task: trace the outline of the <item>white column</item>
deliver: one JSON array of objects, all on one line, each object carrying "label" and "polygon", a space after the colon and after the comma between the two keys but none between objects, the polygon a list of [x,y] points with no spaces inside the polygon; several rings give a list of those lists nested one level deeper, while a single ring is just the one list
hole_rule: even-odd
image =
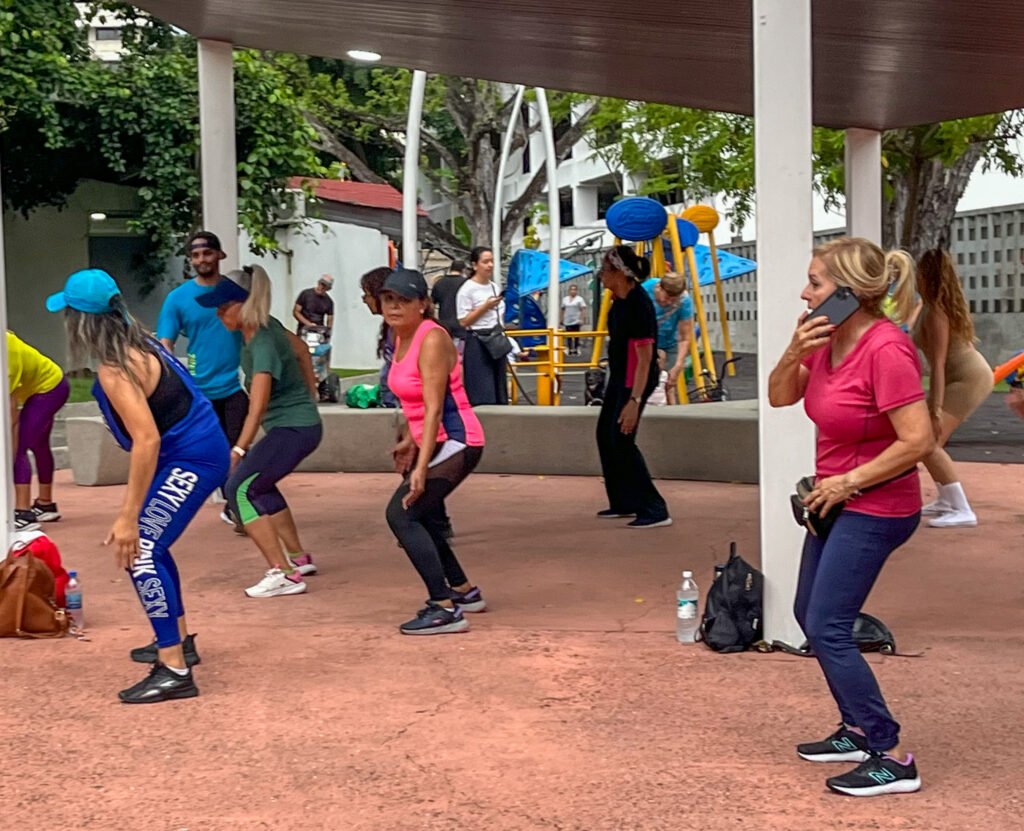
[{"label": "white column", "polygon": [[864,237],[878,244],[882,242],[882,179],[881,156],[881,132],[850,127],[845,134],[845,182],[847,233],[852,236]]},{"label": "white column", "polygon": [[425,92],[426,74],[423,70],[415,70],[413,75],[407,122],[403,177],[402,240],[402,264],[406,269],[419,270],[418,221],[418,189],[420,150],[420,138],[423,104]]},{"label": "white column", "polygon": [[803,534],[792,518],[788,497],[799,478],[813,471],[813,429],[801,406],[772,410],[767,401],[767,377],[788,344],[804,303],[798,298],[804,285],[813,242],[812,205],[811,38],[811,0],[752,0],[754,27],[754,85],[757,252],[760,501],[761,517],[761,559],[765,578],[765,637],[798,645],[804,639],[792,613]]},{"label": "white column", "polygon": [[499,162],[492,209],[492,238],[491,242],[494,260],[493,280],[499,285],[505,285],[502,275],[502,247],[501,232],[504,204],[504,180],[512,143],[520,115],[521,106],[525,90],[522,84],[516,86],[513,103],[503,142],[501,155]]},{"label": "white column", "polygon": [[231,43],[200,39],[198,45],[199,104],[200,112],[200,148],[203,228],[219,235],[226,257],[221,271],[238,267],[240,263],[238,248],[237,170],[233,65],[233,48]]},{"label": "white column", "polygon": [[[10,399],[6,335],[0,345],[0,372],[6,392],[0,411],[0,464],[3,464],[3,470],[0,474],[0,509],[4,511],[1,527],[3,536],[4,555],[9,547],[14,505],[13,494],[13,449],[11,445],[11,427],[10,408],[7,403]],[[7,332],[7,298],[6,267],[4,241],[2,182],[0,185],[0,332]],[[38,314],[46,314],[41,306]]]},{"label": "white column", "polygon": [[560,250],[561,245],[560,204],[557,171],[558,160],[556,154],[553,127],[547,101],[545,89],[537,87],[536,93],[545,151],[548,185],[548,206],[550,239],[549,244],[549,279],[547,323],[550,328],[557,329],[560,311],[559,284]]}]

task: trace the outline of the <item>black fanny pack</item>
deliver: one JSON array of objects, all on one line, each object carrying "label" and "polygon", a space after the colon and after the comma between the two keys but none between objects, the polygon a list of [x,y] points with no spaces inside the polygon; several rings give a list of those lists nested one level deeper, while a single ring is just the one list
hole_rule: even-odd
[{"label": "black fanny pack", "polygon": [[[814,511],[804,504],[804,501],[815,488],[815,476],[807,476],[800,479],[796,484],[795,493],[791,494],[790,498],[794,519],[798,525],[806,528],[809,532],[823,541],[827,538],[836,520],[842,512],[846,505],[845,501],[835,505],[824,515]],[[916,470],[916,465],[890,478],[863,489],[861,493],[866,493],[891,483],[908,475]]]},{"label": "black fanny pack", "polygon": [[472,335],[476,337],[493,360],[497,361],[504,358],[513,351],[513,344],[500,326],[489,330],[471,330]]}]

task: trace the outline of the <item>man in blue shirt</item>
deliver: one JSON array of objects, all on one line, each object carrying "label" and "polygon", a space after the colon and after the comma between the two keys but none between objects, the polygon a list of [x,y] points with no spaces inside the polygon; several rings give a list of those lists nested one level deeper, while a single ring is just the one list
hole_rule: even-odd
[{"label": "man in blue shirt", "polygon": [[217,235],[207,231],[199,231],[190,237],[187,248],[191,264],[197,276],[171,291],[162,306],[157,325],[157,337],[171,352],[178,337],[183,335],[188,341],[187,366],[198,386],[211,402],[230,446],[236,443],[248,412],[248,398],[241,388],[238,370],[242,338],[239,332],[230,332],[220,323],[215,309],[200,306],[195,298],[210,292],[223,277],[220,273],[220,261],[226,258]]},{"label": "man in blue shirt", "polygon": [[685,280],[678,274],[670,273],[662,278],[650,278],[642,284],[653,300],[658,324],[658,339],[657,346],[660,369],[668,373],[666,385],[666,397],[669,404],[678,404],[677,381],[683,371],[692,333],[693,307],[691,298],[685,291]]}]

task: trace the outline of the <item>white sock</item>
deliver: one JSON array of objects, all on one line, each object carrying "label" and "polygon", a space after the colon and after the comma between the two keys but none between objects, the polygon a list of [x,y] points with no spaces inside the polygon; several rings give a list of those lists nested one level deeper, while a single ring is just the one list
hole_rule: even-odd
[{"label": "white sock", "polygon": [[971,509],[960,482],[953,482],[943,486],[943,498],[947,503],[953,507],[954,511],[970,511]]},{"label": "white sock", "polygon": [[186,677],[189,673],[189,668],[181,668],[181,669],[167,665],[165,665],[168,669],[180,677]]}]

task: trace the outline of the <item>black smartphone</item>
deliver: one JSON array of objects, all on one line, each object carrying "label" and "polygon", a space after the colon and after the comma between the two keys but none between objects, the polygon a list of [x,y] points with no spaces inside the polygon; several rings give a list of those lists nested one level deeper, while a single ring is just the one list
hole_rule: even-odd
[{"label": "black smartphone", "polygon": [[860,306],[859,300],[848,287],[839,287],[816,308],[810,311],[808,318],[819,316],[824,316],[831,324],[838,326],[844,322],[856,312]]},{"label": "black smartphone", "polygon": [[502,289],[502,290],[498,292],[497,297],[501,299],[504,299],[506,295],[506,289]]}]

